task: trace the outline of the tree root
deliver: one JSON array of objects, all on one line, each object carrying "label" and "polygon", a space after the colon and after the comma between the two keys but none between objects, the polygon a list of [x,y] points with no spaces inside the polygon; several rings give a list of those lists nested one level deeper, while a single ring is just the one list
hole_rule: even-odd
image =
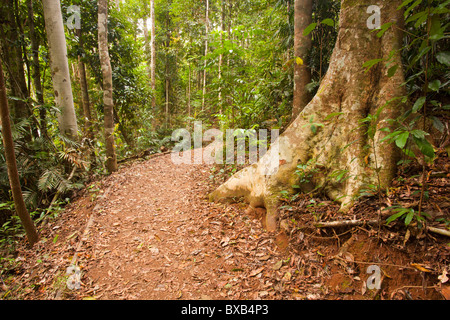
[{"label": "tree root", "polygon": [[[375,225],[379,223],[381,221],[377,220],[341,220],[343,221],[321,222],[317,223],[316,222],[315,227],[320,228],[329,228],[346,227],[350,227],[366,225]],[[444,236],[450,237],[450,231],[442,229],[429,226],[425,228],[430,232]]]}]

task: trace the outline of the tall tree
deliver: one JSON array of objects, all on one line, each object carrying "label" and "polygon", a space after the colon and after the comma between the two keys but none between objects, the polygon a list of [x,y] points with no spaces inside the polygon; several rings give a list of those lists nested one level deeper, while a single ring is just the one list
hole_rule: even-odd
[{"label": "tall tree", "polygon": [[294,91],[293,100],[292,119],[295,119],[309,102],[311,98],[306,86],[311,80],[311,73],[306,64],[308,54],[311,48],[312,41],[310,35],[304,35],[303,32],[312,22],[312,0],[295,0],[294,7],[294,62]]},{"label": "tall tree", "polygon": [[25,100],[28,98],[28,92],[27,83],[25,77],[23,54],[19,33],[18,20],[16,16],[18,13],[14,0],[5,0],[0,3],[0,14],[1,18],[0,29],[0,33],[1,47],[5,66],[9,76],[8,79],[11,95],[16,98],[11,103],[11,112],[13,119],[20,120],[28,118],[30,116],[31,112]]},{"label": "tall tree", "polygon": [[[220,53],[219,58],[218,70],[219,90],[218,95],[219,111],[221,115],[222,113],[222,86],[221,82],[222,78],[223,53]],[[221,0],[220,24],[220,41],[222,48],[223,46],[223,40],[224,42],[223,34],[225,27],[225,0]]]},{"label": "tall tree", "polygon": [[202,102],[202,111],[203,111],[205,107],[206,91],[206,83],[207,69],[206,71],[207,62],[206,58],[208,53],[208,46],[209,26],[209,0],[206,0],[206,5],[205,26],[205,53],[204,55],[205,59],[204,64],[203,81]]},{"label": "tall tree", "polygon": [[3,61],[0,56],[0,105],[1,129],[5,151],[6,165],[7,165],[8,175],[16,212],[20,219],[25,230],[30,245],[33,246],[38,240],[38,233],[24,203],[16,161],[14,144],[11,129],[9,109],[2,65]]},{"label": "tall tree", "polygon": [[117,158],[115,150],[114,129],[115,129],[114,122],[114,113],[113,90],[112,71],[109,54],[108,43],[108,0],[98,0],[98,41],[100,61],[103,77],[103,93],[104,115],[104,131],[106,150],[106,167],[109,173],[114,172],[118,170]]},{"label": "tall tree", "polygon": [[[341,203],[341,210],[348,210],[356,197],[364,187],[375,185],[381,188],[387,187],[395,175],[399,149],[393,144],[384,144],[379,141],[387,134],[381,128],[393,129],[388,119],[396,119],[406,108],[396,97],[404,96],[404,77],[399,49],[401,48],[403,12],[397,9],[403,1],[399,0],[389,1],[389,5],[380,0],[361,0],[356,7],[354,1],[343,0],[341,4],[339,33],[331,59],[329,68],[316,95],[278,139],[276,144],[255,164],[244,169],[236,174],[212,193],[210,198],[217,201],[237,196],[244,196],[252,207],[265,207],[267,211],[266,220],[267,229],[273,231],[277,229],[277,210],[280,192],[310,191],[317,187],[332,199]],[[398,24],[395,28],[388,29],[381,38],[367,28],[368,15],[366,11],[372,4],[383,8],[381,24],[389,23]],[[365,72],[362,63],[376,59],[390,61],[390,66],[395,65],[399,66],[395,74],[388,73],[388,65],[378,64]],[[295,174],[301,164],[304,180]],[[362,121],[371,120],[369,127],[361,125]]]},{"label": "tall tree", "polygon": [[77,30],[79,49],[80,54],[78,56],[78,68],[77,66],[78,71],[80,86],[82,101],[83,114],[85,119],[85,129],[88,133],[88,135],[92,138],[93,129],[92,122],[93,119],[90,101],[88,83],[87,84],[86,68],[85,64],[83,60],[84,46],[82,35],[82,28],[78,29]]},{"label": "tall tree", "polygon": [[150,40],[151,62],[151,78],[152,100],[152,108],[154,109],[156,106],[156,49],[155,45],[156,41],[155,16],[155,2],[154,0],[150,0]]},{"label": "tall tree", "polygon": [[45,28],[47,32],[52,78],[56,104],[60,111],[58,119],[61,133],[69,138],[73,140],[77,140],[78,129],[76,115],[74,106],[67,52],[63,20],[61,10],[60,0],[43,0],[43,4],[45,23]]},{"label": "tall tree", "polygon": [[148,28],[148,16],[149,18],[148,11],[148,7],[147,0],[144,0],[143,6],[144,8],[143,26],[144,40],[145,52],[146,68],[149,78],[151,78],[151,61],[150,46],[150,42]]},{"label": "tall tree", "polygon": [[28,19],[29,35],[31,44],[32,66],[33,66],[32,73],[33,82],[35,91],[36,99],[40,106],[40,129],[42,134],[46,136],[47,129],[46,110],[43,105],[44,105],[44,100],[43,89],[41,81],[41,71],[39,59],[39,49],[40,43],[38,35],[36,34],[34,17],[34,13],[33,0],[27,0]]}]

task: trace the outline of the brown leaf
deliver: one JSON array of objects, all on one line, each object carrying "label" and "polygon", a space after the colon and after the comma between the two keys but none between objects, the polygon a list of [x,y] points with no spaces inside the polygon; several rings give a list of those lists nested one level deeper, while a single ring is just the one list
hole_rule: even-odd
[{"label": "brown leaf", "polygon": [[249,275],[251,277],[255,276],[262,272],[264,269],[264,267],[261,267],[257,269],[252,271]]},{"label": "brown leaf", "polygon": [[266,260],[270,259],[271,256],[269,255],[265,255],[263,256],[258,258],[258,260],[263,261],[268,261]]},{"label": "brown leaf", "polygon": [[274,270],[278,270],[282,267],[283,263],[283,261],[281,260],[277,262],[277,264],[276,262],[272,268]]}]

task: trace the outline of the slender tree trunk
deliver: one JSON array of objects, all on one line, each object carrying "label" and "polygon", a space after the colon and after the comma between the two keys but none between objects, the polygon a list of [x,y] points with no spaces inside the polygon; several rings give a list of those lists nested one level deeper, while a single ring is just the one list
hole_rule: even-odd
[{"label": "slender tree trunk", "polygon": [[103,77],[103,92],[104,114],[104,131],[106,150],[106,167],[109,173],[114,172],[118,170],[117,159],[115,150],[114,131],[115,127],[114,122],[113,86],[112,79],[112,70],[110,61],[107,35],[108,37],[108,26],[107,22],[108,18],[108,0],[98,0],[98,39],[100,60]]},{"label": "slender tree trunk", "polygon": [[146,71],[148,75],[148,76],[151,80],[151,60],[150,47],[150,43],[148,27],[148,9],[147,2],[148,1],[144,0],[144,12],[143,23],[144,43],[145,53],[146,67]]},{"label": "slender tree trunk", "polygon": [[29,244],[32,246],[38,241],[38,234],[34,224],[26,208],[23,198],[17,166],[13,139],[12,137],[10,120],[9,109],[2,65],[4,63],[0,57],[0,96],[1,130],[5,152],[6,163],[8,172],[8,175],[16,212],[20,219],[25,230]]},{"label": "slender tree trunk", "polygon": [[44,15],[45,21],[45,26],[47,33],[50,58],[50,62],[56,105],[61,110],[58,118],[61,133],[69,138],[73,140],[77,140],[78,129],[76,115],[74,106],[67,52],[66,42],[63,22],[60,3],[60,0],[43,0]]},{"label": "slender tree trunk", "polygon": [[20,99],[15,99],[11,101],[11,116],[17,121],[29,118],[31,114],[30,108],[25,101],[28,96],[28,90],[25,75],[22,47],[19,41],[19,27],[18,27],[15,15],[15,6],[13,0],[5,0],[0,3],[0,13],[1,19],[0,26],[0,30],[2,53],[8,75],[8,80],[12,96]]},{"label": "slender tree trunk", "polygon": [[[318,188],[332,199],[341,203],[341,211],[347,211],[362,189],[374,184],[381,188],[387,187],[395,176],[399,150],[395,145],[379,142],[387,134],[380,129],[387,127],[393,129],[388,119],[395,119],[405,111],[405,105],[392,98],[404,96],[404,78],[399,50],[402,44],[403,12],[397,9],[402,0],[385,1],[377,0],[361,0],[356,6],[354,1],[343,0],[341,5],[340,20],[340,29],[328,70],[316,95],[280,137],[270,150],[256,163],[243,169],[212,193],[210,198],[217,201],[242,196],[249,202],[251,207],[265,207],[267,211],[266,221],[267,229],[273,231],[277,229],[277,210],[280,192],[312,191]],[[367,28],[367,8],[370,4],[380,6],[382,14],[382,24],[391,22],[396,23],[397,27],[389,29],[380,39]],[[373,67],[366,73],[362,63],[373,59],[390,59],[390,66],[397,64],[399,68],[393,77],[386,76],[389,65],[381,63]],[[361,121],[369,116],[374,120],[373,127],[377,129],[373,142],[367,133],[368,128],[361,125]],[[300,180],[296,172],[300,164],[307,167],[303,171],[304,180]],[[345,179],[336,179],[338,173]]]},{"label": "slender tree trunk", "polygon": [[208,53],[208,45],[209,25],[209,0],[206,0],[206,7],[205,28],[205,59],[204,63],[203,82],[202,103],[202,112],[205,108],[206,88],[206,79],[207,73],[206,69],[207,63],[206,57]]},{"label": "slender tree trunk", "polygon": [[[310,69],[306,66],[308,52],[310,51],[312,43],[311,39],[311,35],[304,36],[303,33],[307,26],[312,23],[312,0],[295,0],[294,7],[294,62],[294,91],[292,115],[292,119],[295,119],[298,115],[310,101],[311,97],[306,87],[307,84],[311,82],[311,76]],[[302,59],[303,63],[298,63],[297,58]]]},{"label": "slender tree trunk", "polygon": [[150,40],[151,62],[151,79],[152,99],[152,108],[156,108],[156,49],[155,44],[156,40],[155,19],[155,5],[154,0],[150,0],[150,22],[151,20],[150,30],[151,34],[150,35]]},{"label": "slender tree trunk", "polygon": [[32,64],[32,73],[33,83],[35,90],[36,99],[40,106],[39,112],[40,118],[40,129],[43,136],[47,135],[47,127],[46,110],[43,106],[44,102],[43,90],[41,80],[41,74],[39,58],[39,39],[35,31],[34,15],[33,0],[27,0],[28,17],[28,21],[30,40],[31,44]]},{"label": "slender tree trunk", "polygon": [[191,65],[189,60],[188,65],[189,63],[188,68],[188,99],[187,103],[188,107],[188,115],[190,118],[191,114]]},{"label": "slender tree trunk", "polygon": [[88,86],[87,81],[85,65],[83,61],[81,55],[78,58],[78,69],[80,85],[81,92],[82,98],[83,113],[85,118],[85,126],[87,132],[92,133],[93,129],[92,122],[92,115],[90,101]]},{"label": "slender tree trunk", "polygon": [[169,91],[170,85],[169,75],[169,70],[168,63],[166,63],[166,71],[165,90],[165,120],[166,128],[168,128],[169,124],[169,106],[170,100]]},{"label": "slender tree trunk", "polygon": [[[221,53],[219,56],[218,74],[219,86],[218,100],[219,104],[219,113],[221,114],[223,113],[222,106],[222,86],[221,82],[222,78],[223,54]],[[220,39],[221,45],[223,48],[223,33],[225,29],[224,21],[225,19],[225,0],[222,0],[221,6],[220,23]]]},{"label": "slender tree trunk", "polygon": [[[87,81],[85,64],[84,64],[82,55],[80,54],[78,57],[78,66],[77,66],[81,92],[83,113],[85,120],[85,131],[88,132],[89,137],[92,138],[93,130],[92,119],[92,115],[90,101],[88,86]],[[81,52],[84,52],[84,45],[82,37],[82,29],[78,29],[77,32]]]}]

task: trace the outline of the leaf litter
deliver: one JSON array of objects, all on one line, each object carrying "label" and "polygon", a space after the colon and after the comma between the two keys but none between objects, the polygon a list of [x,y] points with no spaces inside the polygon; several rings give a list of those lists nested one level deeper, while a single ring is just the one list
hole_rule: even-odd
[{"label": "leaf litter", "polygon": [[[220,182],[210,183],[210,167],[203,165],[175,166],[168,155],[153,159],[127,163],[116,173],[102,180],[99,185],[101,197],[93,197],[86,190],[77,196],[57,220],[50,221],[40,230],[41,240],[31,251],[23,243],[15,256],[16,265],[1,281],[0,294],[3,299],[162,299],[166,300],[185,299],[449,299],[448,262],[449,249],[444,240],[416,235],[405,244],[399,228],[393,227],[376,237],[376,226],[347,229],[319,230],[311,226],[319,216],[324,220],[332,220],[339,215],[336,205],[330,202],[311,211],[309,197],[300,197],[280,210],[280,232],[276,234],[267,233],[263,227],[261,210],[253,214],[242,204],[216,204],[207,201],[207,196]],[[366,270],[371,263],[379,264],[383,273],[382,289],[377,291],[368,289],[365,282],[368,277]],[[348,214],[350,218],[370,218],[370,213],[377,214],[376,203],[371,199],[361,202]],[[81,273],[81,290],[68,290],[66,271],[74,260]],[[415,188],[413,183],[405,185],[405,191],[397,191],[398,200],[410,203],[415,201],[411,191]],[[416,245],[427,241],[427,255]],[[435,209],[447,212],[449,207],[441,204]],[[86,233],[86,227],[91,219],[91,225]],[[438,191],[433,193],[437,197],[442,194]]]}]

